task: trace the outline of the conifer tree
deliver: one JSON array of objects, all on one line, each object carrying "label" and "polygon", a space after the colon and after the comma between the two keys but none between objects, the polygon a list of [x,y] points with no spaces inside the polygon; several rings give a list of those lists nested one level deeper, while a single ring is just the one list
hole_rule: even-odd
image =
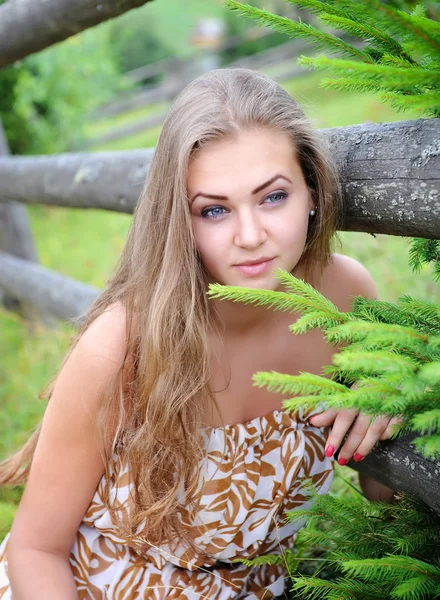
[{"label": "conifer tree", "polygon": [[[395,428],[394,437],[403,432],[415,431],[420,435],[413,442],[425,457],[440,458],[440,309],[438,305],[405,295],[395,303],[357,298],[350,312],[343,313],[310,285],[278,268],[276,275],[286,292],[210,284],[209,297],[268,306],[280,311],[299,312],[303,315],[289,328],[293,334],[298,335],[319,327],[329,343],[343,346],[324,371],[325,377],[304,373],[296,376],[263,371],[254,375],[254,385],[292,397],[282,401],[286,410],[316,408],[324,403],[330,408],[354,407],[373,417],[382,414],[405,417],[405,423]],[[303,531],[299,550],[293,549],[282,558],[260,557],[259,562],[284,560],[293,581],[293,598],[316,599],[395,599],[416,600],[440,598],[440,517],[427,506],[402,495],[398,503],[389,505],[368,501],[356,490],[358,497],[344,498],[317,495],[310,491],[315,500],[310,509],[290,513],[291,519],[308,517],[310,526]],[[333,73],[333,78],[322,79],[323,87],[341,90],[372,91],[401,111],[416,109],[421,116],[440,117],[440,24],[428,17],[423,4],[410,9],[406,1],[393,2],[342,0],[285,0],[317,15],[322,22],[365,42],[363,49],[340,39],[336,35],[302,22],[297,22],[233,0],[227,0],[227,6],[290,37],[307,38],[318,48],[342,57],[300,57],[299,64]],[[440,241],[414,239],[408,260],[415,273],[426,263],[433,264],[433,280],[440,281]],[[322,545],[327,551],[323,562],[337,565],[337,572],[326,578],[299,575],[297,569],[306,552],[307,543]],[[336,378],[357,382],[357,388],[352,390],[337,382]]]}]

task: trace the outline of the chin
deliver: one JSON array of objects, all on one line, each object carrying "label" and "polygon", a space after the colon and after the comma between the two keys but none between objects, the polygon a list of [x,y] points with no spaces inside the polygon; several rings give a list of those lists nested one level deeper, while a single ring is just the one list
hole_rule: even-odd
[{"label": "chin", "polygon": [[233,284],[244,288],[263,289],[275,291],[282,285],[275,277],[265,277],[246,277],[240,278],[239,282]]}]

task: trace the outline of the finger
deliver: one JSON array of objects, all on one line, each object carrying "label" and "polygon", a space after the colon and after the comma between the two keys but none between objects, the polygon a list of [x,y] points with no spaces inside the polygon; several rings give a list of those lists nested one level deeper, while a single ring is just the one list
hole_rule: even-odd
[{"label": "finger", "polygon": [[[396,426],[399,425],[404,424],[407,420],[403,418],[399,418],[395,417],[396,418],[392,418],[387,427],[383,433],[380,438],[380,440],[385,440],[390,438],[396,431]],[[397,430],[398,432],[398,427]]]},{"label": "finger", "polygon": [[370,452],[386,429],[390,421],[389,417],[379,417],[372,420],[370,416],[361,414],[356,421],[339,455],[338,462],[343,465],[347,463],[352,457],[357,463],[361,460]]},{"label": "finger", "polygon": [[332,456],[335,451],[340,445],[345,435],[358,414],[358,409],[342,409],[344,410],[339,410],[334,422],[333,426],[327,441],[325,452],[326,456]]},{"label": "finger", "polygon": [[316,427],[323,427],[331,425],[334,421],[339,411],[335,409],[329,409],[314,416],[309,419],[309,421],[312,425]]}]

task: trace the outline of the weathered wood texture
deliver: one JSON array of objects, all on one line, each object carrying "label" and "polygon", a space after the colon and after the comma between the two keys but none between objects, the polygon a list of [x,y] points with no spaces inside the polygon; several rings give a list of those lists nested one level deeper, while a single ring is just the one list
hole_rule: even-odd
[{"label": "weathered wood texture", "polygon": [[94,26],[99,23],[118,16],[123,13],[143,5],[152,0],[74,0],[15,0],[11,0],[0,6],[0,67],[5,66],[65,39],[81,31]]},{"label": "weathered wood texture", "polygon": [[[38,262],[38,257],[29,222],[26,206],[18,202],[8,202],[4,203],[0,203],[0,249],[11,254],[31,261]],[[18,300],[16,296],[7,294],[5,289],[0,288],[0,302],[6,309],[15,311],[28,321],[31,321],[39,317],[44,321],[46,325],[50,325],[51,319],[46,315],[42,314],[38,315],[32,303],[27,299]],[[10,152],[2,123],[0,119],[0,156],[8,156]]]},{"label": "weathered wood texture", "polygon": [[110,152],[71,154],[32,157],[28,156],[12,157],[8,159],[0,159],[0,199],[11,199],[30,204],[43,204],[83,208],[104,209],[128,213],[132,213],[154,152],[154,148],[142,150],[131,150],[119,152]]},{"label": "weathered wood texture", "polygon": [[345,229],[352,231],[362,231],[438,239],[440,235],[440,119],[420,119],[420,120],[390,123],[379,125],[362,125],[345,128],[334,128],[323,130],[330,144],[332,153],[338,164],[342,178],[345,201]]},{"label": "weathered wood texture", "polygon": [[99,290],[89,285],[80,282],[50,270],[40,265],[8,254],[0,250],[0,287],[12,296],[24,301],[29,301],[40,310],[63,320],[75,319],[84,313],[99,294]]},{"label": "weathered wood texture", "polygon": [[440,461],[429,460],[421,456],[410,442],[419,435],[413,433],[394,440],[389,440],[377,443],[373,450],[361,462],[349,461],[348,465],[359,472],[369,476],[392,489],[404,492],[423,501],[440,515]]},{"label": "weathered wood texture", "polygon": [[[422,119],[381,124],[367,124],[321,130],[340,169],[345,203],[345,219],[342,230],[431,238],[440,238],[440,119]],[[0,158],[0,199],[10,199],[25,203],[58,205],[79,208],[96,208],[131,213],[137,201],[154,149],[118,152],[67,154],[55,156]]]}]

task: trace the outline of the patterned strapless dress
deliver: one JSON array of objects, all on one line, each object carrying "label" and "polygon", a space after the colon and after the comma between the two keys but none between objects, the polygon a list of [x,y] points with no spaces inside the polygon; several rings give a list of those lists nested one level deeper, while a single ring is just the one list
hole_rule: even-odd
[{"label": "patterned strapless dress", "polygon": [[[239,562],[231,562],[236,558],[253,558],[262,554],[280,554],[294,545],[297,533],[304,522],[287,522],[285,513],[309,506],[310,500],[306,485],[310,480],[319,494],[329,491],[333,476],[333,459],[325,456],[324,449],[329,429],[312,427],[307,418],[320,411],[292,413],[276,410],[246,422],[217,428],[207,427],[202,432],[207,451],[199,466],[199,484],[203,490],[200,510],[192,521],[182,505],[181,519],[191,526],[191,535],[202,550],[200,555],[186,548],[172,552],[165,546],[148,548],[139,553],[117,536],[103,498],[124,501],[127,497],[130,484],[128,469],[115,452],[111,466],[118,485],[110,485],[103,475],[78,531],[70,556],[71,567],[77,586],[79,600],[202,600],[267,600],[283,594],[290,584],[285,568],[278,564],[249,567]],[[0,546],[0,600],[13,600],[7,578],[7,556],[8,534]]]}]

